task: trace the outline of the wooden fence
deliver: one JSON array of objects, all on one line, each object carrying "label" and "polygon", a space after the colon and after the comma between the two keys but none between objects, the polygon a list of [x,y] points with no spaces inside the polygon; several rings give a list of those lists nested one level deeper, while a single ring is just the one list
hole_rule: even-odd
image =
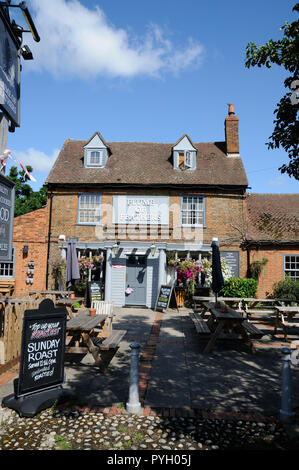
[{"label": "wooden fence", "polygon": [[[42,299],[22,298],[24,299],[16,299],[8,303],[0,300],[0,369],[3,364],[16,363],[20,357],[23,320],[25,310],[32,309],[37,309]],[[45,298],[49,298],[55,302],[55,296],[48,296]]]}]

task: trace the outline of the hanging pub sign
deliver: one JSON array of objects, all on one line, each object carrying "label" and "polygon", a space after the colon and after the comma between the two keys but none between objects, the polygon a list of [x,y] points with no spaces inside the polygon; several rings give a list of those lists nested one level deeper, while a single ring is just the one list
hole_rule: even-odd
[{"label": "hanging pub sign", "polygon": [[1,39],[0,44],[0,109],[5,112],[16,126],[20,125],[20,56],[18,52],[20,44],[18,44],[13,32],[11,26],[2,9],[0,9],[0,35]]},{"label": "hanging pub sign", "polygon": [[155,310],[159,310],[163,312],[165,310],[167,310],[170,305],[174,307],[178,310],[177,302],[175,292],[173,286],[165,285],[161,285],[159,291],[156,303]]},{"label": "hanging pub sign", "polygon": [[101,300],[103,300],[102,289],[103,285],[102,281],[90,281],[89,283],[88,281],[87,292],[86,290],[87,295],[86,304],[87,308],[91,308],[92,301]]},{"label": "hanging pub sign", "polygon": [[64,381],[64,364],[65,344],[67,311],[64,307],[58,308],[54,308],[53,302],[49,299],[45,299],[40,304],[38,310],[26,310],[24,314],[23,321],[21,351],[19,376],[14,382],[14,394],[7,397],[1,402],[6,406],[18,410],[21,416],[33,416],[38,412],[54,403],[62,393],[61,388]]},{"label": "hanging pub sign", "polygon": [[8,262],[12,260],[12,241],[13,233],[14,211],[15,187],[14,183],[4,176],[5,175],[0,174],[0,262]]}]

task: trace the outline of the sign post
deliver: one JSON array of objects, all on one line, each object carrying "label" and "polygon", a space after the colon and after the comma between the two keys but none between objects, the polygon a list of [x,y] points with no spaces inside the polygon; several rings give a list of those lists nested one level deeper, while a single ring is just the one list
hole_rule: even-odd
[{"label": "sign post", "polygon": [[71,395],[71,392],[62,389],[62,385],[64,381],[64,361],[67,312],[65,308],[54,308],[53,302],[49,299],[45,299],[40,304],[38,310],[26,310],[24,314],[23,323],[19,377],[14,380],[14,393],[6,397],[2,400],[2,404],[17,411],[21,416],[32,417],[42,410],[51,406],[59,399],[65,396]]}]

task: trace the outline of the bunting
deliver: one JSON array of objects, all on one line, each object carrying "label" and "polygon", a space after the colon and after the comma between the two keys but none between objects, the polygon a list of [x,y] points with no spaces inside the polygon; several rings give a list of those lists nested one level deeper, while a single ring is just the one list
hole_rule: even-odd
[{"label": "bunting", "polygon": [[0,162],[1,166],[0,171],[0,173],[5,166],[6,166],[7,160],[9,158],[13,160],[16,164],[20,165],[20,166],[24,172],[24,181],[25,179],[25,175],[27,175],[27,176],[31,181],[36,182],[36,180],[23,164],[14,157],[13,158],[12,153],[9,149],[5,149],[2,155],[0,155]]}]

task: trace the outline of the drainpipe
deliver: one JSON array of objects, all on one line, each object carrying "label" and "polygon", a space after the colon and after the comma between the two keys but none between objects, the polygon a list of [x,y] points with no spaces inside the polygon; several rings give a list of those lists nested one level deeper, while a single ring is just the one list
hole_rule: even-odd
[{"label": "drainpipe", "polygon": [[48,263],[50,250],[50,242],[51,234],[52,216],[52,209],[53,193],[51,192],[49,196],[50,198],[49,216],[49,220],[48,239],[47,257],[46,274],[46,289],[48,289],[48,281],[49,267]]},{"label": "drainpipe", "polygon": [[247,272],[246,274],[247,278],[251,278],[251,274],[250,261],[250,249],[249,244],[246,240],[245,242],[246,251],[247,257]]}]

